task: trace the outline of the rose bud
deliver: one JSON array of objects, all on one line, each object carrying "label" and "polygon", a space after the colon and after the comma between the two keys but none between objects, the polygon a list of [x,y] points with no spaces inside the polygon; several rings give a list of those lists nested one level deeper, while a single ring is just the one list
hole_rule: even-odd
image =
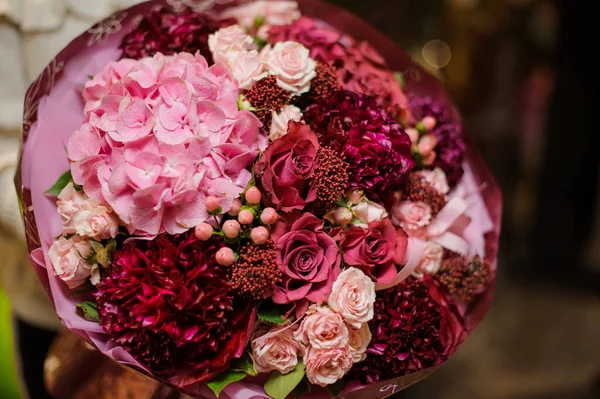
[{"label": "rose bud", "polygon": [[345,208],[338,208],[335,213],[335,222],[339,225],[344,226],[351,222],[353,218],[353,214],[352,213],[349,209]]}]

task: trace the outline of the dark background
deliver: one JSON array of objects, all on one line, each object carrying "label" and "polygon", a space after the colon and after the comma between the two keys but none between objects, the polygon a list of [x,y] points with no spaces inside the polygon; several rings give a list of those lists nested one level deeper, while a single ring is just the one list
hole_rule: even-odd
[{"label": "dark background", "polygon": [[600,278],[600,224],[597,211],[599,131],[596,120],[598,102],[598,66],[593,60],[598,44],[593,34],[600,14],[590,9],[591,3],[579,1],[519,0],[329,0],[352,11],[383,31],[443,82],[463,114],[469,134],[486,159],[504,193],[504,214],[497,293],[492,308],[483,323],[455,355],[428,379],[404,391],[400,397],[415,399],[600,398],[600,393]]}]

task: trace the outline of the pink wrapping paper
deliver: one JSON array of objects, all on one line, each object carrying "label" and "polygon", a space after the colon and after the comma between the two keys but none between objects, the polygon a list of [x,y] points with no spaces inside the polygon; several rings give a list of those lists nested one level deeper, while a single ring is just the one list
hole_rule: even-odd
[{"label": "pink wrapping paper", "polygon": [[[49,199],[44,193],[69,166],[65,149],[68,138],[83,122],[83,105],[79,91],[89,76],[98,73],[105,64],[120,57],[119,43],[124,34],[152,7],[166,2],[157,0],[141,4],[107,18],[71,42],[48,66],[27,92],[25,103],[22,156],[19,170],[15,179],[21,203],[31,261],[40,281],[54,304],[58,315],[65,325],[110,358],[148,374],[125,350],[109,342],[100,325],[85,320],[77,314],[75,305],[85,299],[85,294],[74,294],[53,274],[47,254],[54,237],[61,235],[61,220],[53,200]],[[322,20],[359,40],[366,40],[385,57],[392,69],[403,72],[406,79],[406,92],[431,96],[454,110],[454,119],[460,118],[439,82],[425,72],[390,40],[377,30],[343,9],[315,0],[298,0],[302,14]],[[501,216],[501,194],[491,174],[474,147],[470,145],[462,187],[468,193],[469,211],[472,222],[464,233],[472,251],[484,253],[495,271]],[[354,382],[349,384],[337,399],[384,398],[426,377],[433,369],[422,371],[366,387]],[[456,338],[456,347],[479,324],[490,306],[494,287],[493,281],[486,292],[469,309],[456,309],[467,329]],[[220,398],[268,398],[260,383],[245,381],[227,386]],[[215,397],[206,386],[188,386],[182,391],[197,397]],[[309,397],[317,399],[331,397],[323,390],[313,390]],[[226,6],[227,1],[219,1],[218,9]]]}]

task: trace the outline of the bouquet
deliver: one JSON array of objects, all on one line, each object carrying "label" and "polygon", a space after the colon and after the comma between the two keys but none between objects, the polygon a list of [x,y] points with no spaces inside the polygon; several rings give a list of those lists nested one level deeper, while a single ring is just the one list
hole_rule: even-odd
[{"label": "bouquet", "polygon": [[319,1],[169,1],[146,2],[98,23],[61,52],[29,90],[26,100],[22,162],[17,178],[31,260],[63,323],[107,356],[195,397],[247,398],[326,397],[386,397],[426,376],[449,357],[481,320],[489,306],[494,284],[501,197],[486,167],[466,140],[459,117],[438,84],[384,37],[352,15]]}]

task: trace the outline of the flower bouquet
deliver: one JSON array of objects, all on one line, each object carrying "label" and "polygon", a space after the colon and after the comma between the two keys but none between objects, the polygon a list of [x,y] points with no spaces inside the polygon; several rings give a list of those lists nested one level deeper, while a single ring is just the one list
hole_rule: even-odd
[{"label": "flower bouquet", "polygon": [[481,320],[490,303],[494,282],[501,199],[492,177],[464,136],[460,119],[437,82],[416,66],[386,38],[352,15],[319,1],[169,1],[146,2],[114,15],[91,28],[61,52],[29,90],[26,100],[22,161],[17,180],[32,263],[62,322],[105,355],[195,397],[248,398],[324,397],[355,398],[388,396],[426,376],[449,357]]}]

